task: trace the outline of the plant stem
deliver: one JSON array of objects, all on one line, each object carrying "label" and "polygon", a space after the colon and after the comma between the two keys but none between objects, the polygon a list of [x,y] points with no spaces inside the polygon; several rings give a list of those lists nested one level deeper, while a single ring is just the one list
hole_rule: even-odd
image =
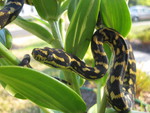
[{"label": "plant stem", "polygon": [[100,108],[99,109],[101,102],[101,95],[102,97],[101,92],[101,85],[100,81],[97,85],[97,113],[98,113],[98,112]]},{"label": "plant stem", "polygon": [[81,95],[80,91],[80,87],[77,79],[77,75],[73,73],[68,71],[64,71],[64,74],[67,81],[71,83],[70,87],[76,92],[80,95]]},{"label": "plant stem", "polygon": [[106,108],[106,104],[107,100],[105,90],[104,92],[104,88],[106,84],[108,75],[110,72],[111,63],[111,59],[113,59],[112,51],[110,47],[106,44],[103,45],[105,46],[103,46],[107,55],[109,62],[109,68],[107,72],[103,78],[102,78],[98,81],[97,82],[97,89],[98,87],[97,96],[97,113],[105,113]]},{"label": "plant stem", "polygon": [[104,85],[100,84],[102,83],[100,81],[97,85],[97,90],[98,88],[97,95],[97,113],[105,113],[106,103],[106,96],[104,90]]},{"label": "plant stem", "polygon": [[60,17],[59,24],[60,31],[62,38],[62,40],[64,40],[65,34],[65,30],[64,25],[65,27],[64,22],[65,21],[61,18]]},{"label": "plant stem", "polygon": [[[101,92],[103,96],[102,96],[101,103],[99,107],[98,112],[97,113],[105,113],[105,110],[106,110],[106,102],[107,102],[106,93],[105,94],[104,87],[102,88],[102,90],[101,90],[102,92]],[[103,91],[102,90],[103,90]]]},{"label": "plant stem", "polygon": [[17,65],[21,62],[16,58],[17,57],[13,55],[1,42],[0,45],[0,54],[11,62],[12,64]]},{"label": "plant stem", "polygon": [[59,27],[58,22],[59,21],[56,21],[50,20],[49,23],[51,27],[51,30],[55,40],[56,41],[52,42],[52,46],[56,48],[62,48],[60,49],[64,48],[62,38]]}]

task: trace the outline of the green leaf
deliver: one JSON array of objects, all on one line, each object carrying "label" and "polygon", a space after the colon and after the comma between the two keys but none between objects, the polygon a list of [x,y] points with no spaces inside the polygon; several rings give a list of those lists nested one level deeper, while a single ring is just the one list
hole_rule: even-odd
[{"label": "green leaf", "polygon": [[0,83],[7,92],[9,92],[9,94],[17,98],[22,99],[27,99],[25,97],[20,94],[14,89],[9,85],[4,83],[3,81],[0,81]]},{"label": "green leaf", "polygon": [[46,29],[40,25],[30,21],[24,19],[20,17],[19,17],[14,21],[15,23],[16,24],[26,30],[30,32],[38,37],[48,43],[51,44],[51,43],[54,39],[50,32]]},{"label": "green leaf", "polygon": [[100,11],[101,17],[104,23],[107,27],[112,28],[119,32],[121,35],[122,33],[122,36],[126,37],[130,30],[131,26],[131,19],[129,11],[127,4],[125,0],[102,0],[101,2]]},{"label": "green leaf", "polygon": [[10,49],[12,46],[12,36],[10,32],[6,29],[4,27],[5,32],[6,44],[6,48]]},{"label": "green leaf", "polygon": [[86,108],[85,104],[81,97],[70,88],[55,79],[50,77],[47,75],[43,73],[38,72],[32,69],[25,68],[21,67],[0,67],[0,80],[9,85],[19,93],[28,99],[40,106],[46,107],[46,108],[58,110],[68,113],[81,113],[85,112]]},{"label": "green leaf", "polygon": [[10,65],[8,66],[13,65],[10,61],[3,57],[2,56],[0,53],[0,66],[5,66]]},{"label": "green leaf", "polygon": [[[0,56],[6,59],[3,60],[7,60],[6,63],[8,60],[9,62],[10,63],[14,65],[18,65],[20,63],[19,59],[8,50],[0,41]],[[5,63],[5,61],[3,62],[4,63]]]},{"label": "green leaf", "polygon": [[66,51],[73,54],[79,56],[77,57],[83,58],[91,40],[96,23],[98,15],[100,2],[102,0],[80,0],[76,9],[71,20],[71,22],[67,31],[65,47]]},{"label": "green leaf", "polygon": [[5,35],[5,31],[6,30],[2,29],[0,31],[0,42],[4,45],[6,46],[6,40]]},{"label": "green leaf", "polygon": [[33,3],[37,11],[41,18],[43,18],[43,19],[48,21],[49,20],[57,20],[58,19],[59,9],[59,2],[61,1],[55,0],[33,0]]},{"label": "green leaf", "polygon": [[8,30],[4,28],[0,30],[0,41],[6,48],[10,49],[12,45],[12,36]]},{"label": "green leaf", "polygon": [[79,0],[70,0],[69,6],[68,9],[68,17],[71,22],[71,19],[73,15],[78,4]]},{"label": "green leaf", "polygon": [[62,3],[61,7],[60,5],[60,10],[59,15],[60,15],[67,9],[70,2],[70,0],[66,0],[63,2]]},{"label": "green leaf", "polygon": [[34,16],[32,16],[33,18],[34,19],[40,23],[41,24],[47,27],[48,29],[50,27],[49,23],[46,21],[38,17]]}]

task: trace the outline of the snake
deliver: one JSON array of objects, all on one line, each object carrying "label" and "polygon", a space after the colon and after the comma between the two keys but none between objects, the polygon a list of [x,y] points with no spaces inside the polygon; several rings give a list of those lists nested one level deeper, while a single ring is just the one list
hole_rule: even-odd
[{"label": "snake", "polygon": [[[105,27],[99,29],[93,34],[91,42],[91,48],[93,56],[95,62],[95,66],[93,67],[89,66],[79,58],[73,54],[67,53],[62,49],[51,48],[47,47],[43,48],[37,48],[33,49],[32,54],[33,58],[38,61],[52,67],[66,70],[71,71],[76,73],[80,76],[88,80],[94,80],[102,78],[106,73],[107,72],[110,65],[109,64],[107,56],[103,48],[103,44],[105,43],[109,45],[112,49],[114,56],[113,61],[112,59],[112,64],[109,75],[107,79],[105,90],[105,92],[107,96],[108,101],[113,108],[117,111],[121,113],[126,113],[130,111],[134,103],[133,101],[135,94],[136,71],[136,63],[134,57],[132,48],[128,41],[124,40],[123,36],[122,36],[116,31],[110,28]],[[7,0],[7,2],[4,7],[0,10],[0,29],[4,28],[4,27],[15,19],[19,14],[22,8],[24,3],[27,3],[33,5],[32,0]],[[31,61],[25,61],[25,62],[29,63]],[[29,59],[29,55],[27,59],[28,60]]]},{"label": "snake", "polygon": [[107,80],[105,90],[107,97],[108,101],[113,108],[117,111],[121,113],[126,113],[130,111],[133,106],[134,102],[135,91],[136,73],[136,63],[134,57],[132,48],[129,42],[122,37],[118,32],[110,28],[104,27],[99,29],[93,34],[93,35],[91,39],[91,49],[93,56],[95,64],[95,66],[91,67],[89,66],[79,58],[76,56],[70,53],[66,53],[63,49],[59,49],[46,47],[42,48],[34,48],[32,52],[32,55],[34,59],[38,61],[51,67],[58,68],[64,70],[66,70],[71,71],[88,80],[94,80],[102,78],[106,73],[107,72],[110,65],[109,64],[107,56],[103,48],[103,44],[105,43],[109,45],[112,49],[114,56],[112,63],[111,70],[110,68],[110,73]]},{"label": "snake", "polygon": [[2,29],[3,28],[14,20],[16,19],[23,7],[24,3],[28,4],[29,5],[33,5],[33,1],[31,0],[7,0],[6,4],[4,6],[0,11],[0,29]]}]

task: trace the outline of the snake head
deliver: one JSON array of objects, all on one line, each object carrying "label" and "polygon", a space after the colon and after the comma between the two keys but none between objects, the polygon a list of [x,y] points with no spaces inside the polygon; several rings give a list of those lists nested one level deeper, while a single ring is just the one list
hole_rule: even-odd
[{"label": "snake head", "polygon": [[39,48],[35,48],[34,50],[33,48],[32,55],[34,58],[36,60],[40,62],[43,62],[44,64],[44,61],[52,61],[53,60],[53,56],[52,51],[51,53],[49,49],[51,48],[42,48],[44,49]]},{"label": "snake head", "polygon": [[33,49],[32,54],[32,55],[34,58],[36,60],[49,66],[51,66],[57,68],[65,68],[69,66],[70,66],[69,54],[67,57],[67,52],[66,54],[63,50],[51,48],[46,47],[42,49],[41,48],[37,48]]}]

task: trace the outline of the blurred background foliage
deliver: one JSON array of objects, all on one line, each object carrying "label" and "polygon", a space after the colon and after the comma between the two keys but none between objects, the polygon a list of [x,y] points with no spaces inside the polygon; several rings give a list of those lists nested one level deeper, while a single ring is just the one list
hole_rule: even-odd
[{"label": "blurred background foliage", "polygon": [[138,5],[145,5],[150,6],[150,1],[148,0],[129,0],[129,6]]},{"label": "blurred background foliage", "polygon": [[138,26],[133,26],[130,32],[127,37],[129,40],[135,40],[135,39],[140,41],[143,42],[148,42],[146,43],[150,42],[150,31],[149,33],[150,29],[150,25],[142,25],[140,26],[136,27]]}]

